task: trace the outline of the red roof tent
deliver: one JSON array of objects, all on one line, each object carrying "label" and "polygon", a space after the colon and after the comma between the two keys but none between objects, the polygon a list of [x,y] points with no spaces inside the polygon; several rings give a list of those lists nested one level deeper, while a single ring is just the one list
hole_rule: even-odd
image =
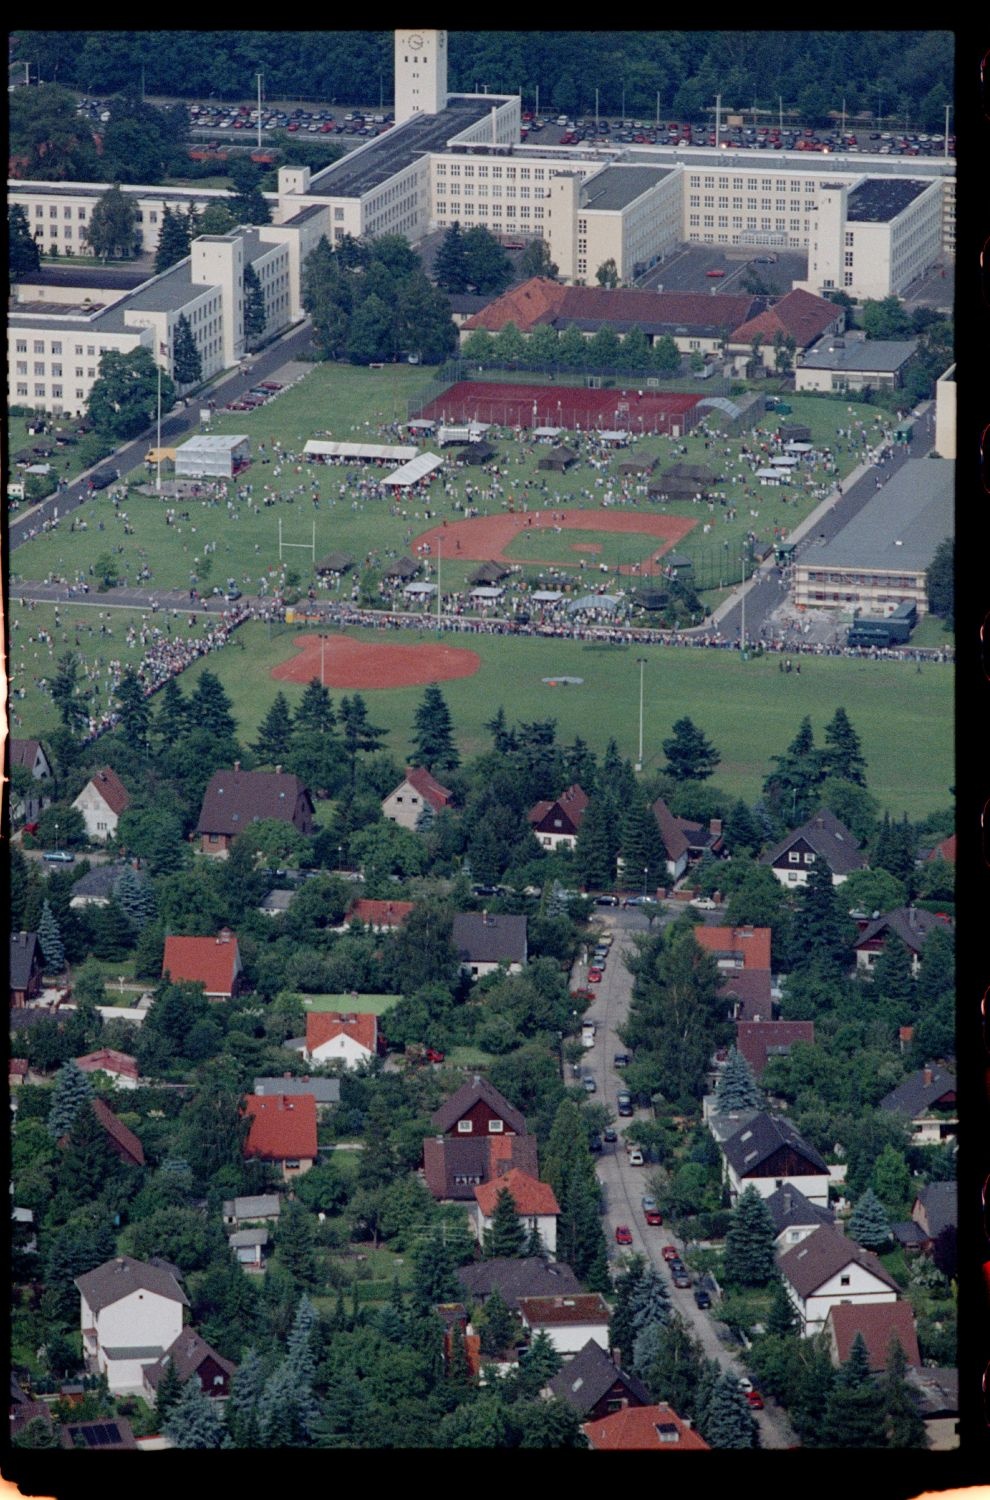
[{"label": "red roof tent", "polygon": [[696,926],[694,930],[695,939],[699,946],[714,956],[741,956],[744,969],[771,970],[771,928],[764,927]]},{"label": "red roof tent", "polygon": [[174,983],[183,982],[202,983],[207,996],[229,997],[233,994],[235,981],[240,968],[237,937],[224,928],[216,937],[166,937],[162,971],[163,978],[167,974]]},{"label": "red roof tent", "polygon": [[281,1094],[261,1096],[251,1094],[245,1098],[245,1113],[251,1117],[251,1124],[244,1150],[245,1156],[279,1161],[284,1160],[315,1159],[317,1152],[317,1126],[315,1098],[311,1095],[286,1096]]},{"label": "red roof tent", "polygon": [[306,1041],[306,1052],[311,1053],[317,1048],[341,1034],[350,1036],[374,1055],[377,1049],[377,1015],[365,1013],[311,1012],[307,1014]]}]

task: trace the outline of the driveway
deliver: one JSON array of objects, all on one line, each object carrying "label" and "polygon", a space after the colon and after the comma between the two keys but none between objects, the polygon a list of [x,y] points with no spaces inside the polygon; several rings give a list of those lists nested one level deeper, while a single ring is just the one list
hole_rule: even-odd
[{"label": "driveway", "polygon": [[[707,1355],[737,1377],[746,1373],[735,1355],[719,1341],[714,1324],[717,1305],[709,1313],[697,1308],[690,1289],[675,1289],[661,1251],[664,1244],[672,1243],[683,1253],[685,1246],[667,1227],[647,1227],[641,1204],[642,1195],[650,1193],[651,1168],[629,1166],[621,1135],[630,1120],[615,1119],[621,1140],[615,1146],[605,1145],[595,1169],[603,1192],[605,1228],[612,1273],[620,1268],[624,1254],[638,1251],[664,1278],[672,1303]],[[614,1068],[614,1053],[626,1050],[617,1032],[627,1019],[633,982],[622,956],[633,953],[635,933],[646,933],[650,924],[642,911],[599,908],[594,914],[594,925],[611,932],[613,940],[600,984],[590,987],[596,996],[585,1012],[585,1018],[597,1022],[596,1044],[585,1052],[580,1071],[593,1075],[598,1088],[594,1098],[616,1114],[616,1095],[623,1087],[621,1069]],[[760,1428],[760,1442],[764,1448],[789,1448],[797,1443],[784,1413],[767,1398],[765,1410],[753,1412]],[[615,1244],[614,1233],[617,1224],[629,1225],[633,1239],[633,1246],[624,1248]],[[654,932],[675,918],[677,903],[670,903],[653,925]],[[587,965],[582,963],[572,974],[572,988],[586,985]],[[649,1110],[636,1109],[634,1118],[649,1120]]]}]

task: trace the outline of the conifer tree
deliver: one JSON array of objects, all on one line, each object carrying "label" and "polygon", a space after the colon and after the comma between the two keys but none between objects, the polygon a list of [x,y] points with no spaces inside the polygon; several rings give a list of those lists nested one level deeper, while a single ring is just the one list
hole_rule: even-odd
[{"label": "conifer tree", "polygon": [[886,1447],[886,1439],[882,1393],[870,1377],[867,1350],[861,1334],[856,1333],[848,1358],[840,1367],[826,1402],[822,1431],[823,1446],[850,1449]]},{"label": "conifer tree", "polygon": [[257,1410],[265,1382],[263,1362],[255,1348],[249,1347],[245,1352],[231,1382],[226,1413],[227,1424],[234,1446],[238,1448],[252,1448],[261,1445]]},{"label": "conifer tree", "polygon": [[715,1383],[708,1405],[702,1433],[710,1447],[720,1449],[750,1449],[758,1446],[758,1428],[736,1377],[727,1370]]},{"label": "conifer tree", "polygon": [[748,853],[756,856],[764,843],[764,834],[759,822],[745,802],[739,799],[730,808],[723,827],[723,839],[726,847],[733,856]]},{"label": "conifer tree", "polygon": [[221,683],[214,673],[204,670],[201,674],[189,702],[188,716],[190,724],[198,730],[206,731],[215,741],[234,740],[237,726],[232,714],[229,699]]},{"label": "conifer tree", "polygon": [[45,970],[50,973],[61,973],[65,966],[65,956],[59,926],[52,912],[48,899],[45,899],[38,928],[38,939],[42,952]]},{"label": "conifer tree", "polygon": [[187,216],[172,212],[171,207],[165,205],[159,229],[159,235],[154,264],[155,275],[160,275],[190,254],[190,224]]},{"label": "conifer tree", "polygon": [[140,932],[156,917],[156,901],[153,886],[146,880],[141,880],[133,868],[129,865],[120,875],[113,888],[113,896],[135,931]]},{"label": "conifer tree", "polygon": [[313,731],[325,734],[330,733],[336,726],[336,716],[328,690],[319,679],[313,677],[307,685],[295,713],[293,721],[293,732],[304,731]]},{"label": "conifer tree", "polygon": [[842,920],[838,894],[832,880],[832,872],[827,861],[819,855],[815,860],[801,893],[797,920],[793,927],[795,943],[800,952],[800,961],[824,970],[835,970],[841,967],[847,952],[842,933]]},{"label": "conifer tree", "polygon": [[774,1337],[785,1337],[798,1332],[800,1321],[796,1309],[787,1292],[782,1280],[778,1279],[774,1286],[772,1302],[766,1325],[767,1334]]},{"label": "conifer tree", "polygon": [[173,346],[173,370],[176,383],[179,387],[197,385],[202,379],[202,357],[189,321],[185,314],[181,314],[176,324]]},{"label": "conifer tree", "polygon": [[412,1289],[413,1305],[421,1309],[430,1309],[438,1303],[452,1300],[458,1295],[459,1285],[454,1274],[454,1257],[443,1236],[442,1230],[438,1227],[429,1239],[425,1240],[416,1253]]},{"label": "conifer tree", "polygon": [[618,848],[617,821],[612,803],[601,795],[593,795],[585,809],[576,839],[574,859],[581,881],[588,890],[610,889],[614,883]]},{"label": "conifer tree", "polygon": [[667,761],[664,772],[679,782],[700,782],[710,777],[721,760],[719,753],[712,743],[689,717],[683,717],[674,723],[671,737],[661,743]]},{"label": "conifer tree", "polygon": [[635,1332],[632,1313],[632,1307],[635,1291],[647,1268],[642,1255],[632,1255],[629,1260],[626,1272],[615,1280],[609,1334],[609,1344],[613,1350],[618,1349],[624,1358],[631,1359]]},{"label": "conifer tree", "polygon": [[525,1241],[525,1232],[517,1211],[515,1201],[508,1189],[503,1188],[498,1193],[490,1227],[484,1233],[484,1252],[487,1258],[516,1257],[523,1255]]},{"label": "conifer tree", "polygon": [[911,954],[907,946],[896,933],[889,929],[884,949],[872,969],[873,988],[882,999],[899,1008],[905,1018],[912,1013],[915,1003],[915,993]]},{"label": "conifer tree", "polygon": [[535,1397],[549,1382],[562,1366],[563,1360],[545,1331],[539,1330],[532,1339],[528,1349],[519,1362],[518,1378],[522,1393]]},{"label": "conifer tree", "polygon": [[163,1433],[175,1447],[181,1449],[216,1449],[226,1446],[226,1426],[218,1404],[204,1393],[197,1376],[193,1375],[185,1382],[180,1396],[163,1425]]},{"label": "conifer tree", "polygon": [[161,741],[164,748],[168,749],[184,737],[190,727],[189,707],[175,678],[169,678],[161,692],[157,714],[154,723],[154,732]]},{"label": "conifer tree", "polygon": [[118,731],[123,738],[136,747],[143,747],[146,743],[151,714],[149,702],[145,695],[144,690],[133,669],[128,668],[123,674],[114,694],[115,701],[119,715]]},{"label": "conifer tree", "polygon": [[258,731],[258,735],[253,747],[260,763],[266,765],[283,764],[291,748],[293,729],[292,714],[287,700],[283,692],[279,691]]},{"label": "conifer tree", "polygon": [[637,1333],[641,1332],[652,1324],[667,1324],[673,1315],[669,1295],[664,1279],[658,1271],[651,1266],[646,1268],[634,1287],[629,1304],[629,1310],[632,1326]]},{"label": "conifer tree", "polygon": [[160,1426],[164,1424],[181,1397],[183,1389],[183,1384],[176,1370],[173,1360],[168,1357],[156,1390],[155,1406]]},{"label": "conifer tree", "polygon": [[724,1266],[726,1276],[735,1284],[746,1286],[766,1286],[774,1275],[774,1227],[766,1202],[751,1183],[737,1200],[726,1236]]},{"label": "conifer tree", "polygon": [[245,341],[249,349],[255,347],[264,333],[267,320],[267,312],[263,288],[253,266],[249,263],[244,266],[243,279],[243,321]]},{"label": "conifer tree", "polygon": [[497,1357],[512,1344],[518,1333],[518,1325],[497,1286],[486,1300],[480,1323],[481,1353],[493,1357]]},{"label": "conifer tree", "polygon": [[718,1113],[729,1113],[740,1110],[762,1108],[763,1096],[747,1059],[733,1046],[729,1051],[726,1062],[719,1075],[715,1091],[715,1103]]},{"label": "conifer tree", "polygon": [[47,1120],[48,1132],[58,1142],[71,1131],[81,1108],[92,1096],[92,1084],[89,1076],[82,1071],[74,1060],[70,1059],[56,1073]]},{"label": "conifer tree", "polygon": [[889,1347],[885,1374],[880,1386],[885,1432],[888,1447],[895,1450],[928,1448],[929,1441],[917,1403],[906,1380],[907,1358],[900,1340],[893,1336]]},{"label": "conifer tree", "polygon": [[538,1226],[535,1220],[529,1232],[523,1252],[526,1257],[543,1258],[546,1254],[546,1249]]},{"label": "conifer tree", "polygon": [[826,776],[835,776],[860,786],[866,786],[865,770],[867,764],[862,754],[860,740],[852,726],[843,707],[838,707],[824,734],[826,747],[822,754],[823,767]]},{"label": "conifer tree", "polygon": [[666,852],[656,817],[649,806],[638,795],[629,804],[621,828],[620,848],[623,864],[623,882],[629,887],[639,890],[641,881],[647,892],[655,890],[666,870]]},{"label": "conifer tree", "polygon": [[874,1251],[882,1250],[891,1240],[891,1231],[888,1216],[882,1204],[872,1188],[868,1188],[856,1204],[848,1221],[847,1230],[849,1236],[865,1248]]},{"label": "conifer tree", "polygon": [[668,1403],[681,1417],[695,1418],[698,1386],[702,1371],[703,1359],[701,1347],[691,1335],[683,1320],[675,1316],[665,1325],[659,1325],[659,1334],[653,1359],[643,1366],[643,1380],[655,1401]]},{"label": "conifer tree", "polygon": [[464,244],[464,239],[459,223],[455,221],[446,232],[437,251],[434,263],[434,279],[437,285],[448,293],[458,295],[466,291],[468,283],[468,259]]},{"label": "conifer tree", "polygon": [[434,775],[441,776],[456,769],[461,760],[454,743],[452,721],[448,706],[438,685],[433,683],[427,686],[422,700],[416,710],[410,764],[423,766]]}]

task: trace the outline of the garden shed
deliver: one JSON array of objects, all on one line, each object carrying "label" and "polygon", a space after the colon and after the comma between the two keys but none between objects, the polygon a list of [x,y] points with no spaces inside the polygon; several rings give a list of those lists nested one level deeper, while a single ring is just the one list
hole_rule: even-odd
[{"label": "garden shed", "polygon": [[231,478],[250,461],[250,442],[248,436],[235,434],[200,434],[191,438],[175,450],[175,478]]}]

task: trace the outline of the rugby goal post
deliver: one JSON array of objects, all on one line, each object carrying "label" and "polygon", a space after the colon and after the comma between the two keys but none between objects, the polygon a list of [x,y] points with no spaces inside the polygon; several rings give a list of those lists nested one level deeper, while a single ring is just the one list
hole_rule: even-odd
[{"label": "rugby goal post", "polygon": [[283,561],[283,549],[298,549],[310,551],[313,564],[315,565],[315,520],[312,526],[312,538],[310,543],[292,543],[283,541],[283,525],[281,516],[278,520],[278,537],[279,561]]}]

